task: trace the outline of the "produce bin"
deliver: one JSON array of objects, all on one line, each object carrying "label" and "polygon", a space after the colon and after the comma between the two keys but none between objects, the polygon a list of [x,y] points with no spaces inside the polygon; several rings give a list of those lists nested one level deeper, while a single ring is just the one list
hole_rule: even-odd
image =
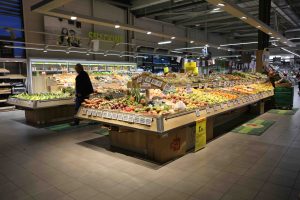
[{"label": "produce bin", "polygon": [[276,87],[274,91],[275,106],[276,108],[287,109],[291,109],[293,108],[293,104],[294,88],[292,87]]}]

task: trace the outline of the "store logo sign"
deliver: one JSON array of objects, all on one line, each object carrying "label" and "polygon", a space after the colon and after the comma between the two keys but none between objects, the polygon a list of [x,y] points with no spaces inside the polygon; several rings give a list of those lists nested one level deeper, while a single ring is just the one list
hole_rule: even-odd
[{"label": "store logo sign", "polygon": [[121,35],[117,35],[104,33],[96,32],[90,32],[89,31],[88,36],[90,39],[90,40],[94,40],[109,41],[116,43],[120,43],[124,41],[124,37]]}]

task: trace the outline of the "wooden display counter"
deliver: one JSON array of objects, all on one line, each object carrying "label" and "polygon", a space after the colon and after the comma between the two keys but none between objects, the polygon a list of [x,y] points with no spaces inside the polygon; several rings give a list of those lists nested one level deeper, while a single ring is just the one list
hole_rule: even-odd
[{"label": "wooden display counter", "polygon": [[166,116],[155,117],[145,116],[137,114],[116,112],[107,110],[90,109],[81,107],[77,115],[77,117],[90,120],[98,121],[113,127],[118,127],[118,130],[114,129],[110,133],[110,140],[112,146],[135,152],[146,156],[150,159],[160,163],[163,163],[184,155],[188,151],[194,148],[196,138],[196,121],[200,119],[205,119],[205,134],[206,141],[213,139],[214,135],[213,131],[214,127],[219,125],[227,120],[238,116],[247,110],[250,105],[255,105],[260,114],[264,112],[264,101],[265,101],[274,95],[273,91],[269,91],[253,95],[249,95],[227,103],[213,106],[200,110],[183,112]]},{"label": "wooden display counter", "polygon": [[15,106],[20,109],[25,110],[25,114],[26,122],[30,124],[37,125],[44,125],[54,123],[56,122],[69,120],[73,119],[75,113],[74,102],[73,98],[60,99],[43,101],[25,100],[14,98],[9,98],[7,102],[8,103]]}]

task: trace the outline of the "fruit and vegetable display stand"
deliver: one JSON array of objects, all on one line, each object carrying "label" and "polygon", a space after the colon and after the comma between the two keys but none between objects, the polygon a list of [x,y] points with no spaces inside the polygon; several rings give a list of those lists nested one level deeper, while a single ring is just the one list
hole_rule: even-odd
[{"label": "fruit and vegetable display stand", "polygon": [[32,94],[34,95],[26,94],[21,94],[13,96],[8,99],[8,103],[15,106],[19,109],[25,110],[25,114],[26,122],[30,124],[37,125],[46,125],[52,123],[73,119],[75,113],[74,108],[74,98],[70,97],[70,94],[62,93],[56,93],[54,94]]},{"label": "fruit and vegetable display stand", "polygon": [[[133,78],[130,87],[142,89],[147,89],[146,96],[141,96],[134,88],[128,97],[108,101],[100,98],[93,98],[86,101],[77,114],[77,118],[99,121],[112,127],[109,134],[111,146],[135,152],[146,156],[150,159],[157,162],[162,163],[169,161],[183,155],[191,149],[198,150],[204,147],[207,141],[214,137],[213,128],[232,116],[237,116],[251,105],[255,105],[256,111],[260,113],[264,113],[264,102],[275,94],[271,85],[267,83],[260,83],[254,84],[252,79],[250,84],[254,85],[242,86],[232,84],[229,88],[222,87],[214,89],[209,88],[201,89],[196,89],[187,87],[183,88],[176,88],[176,91],[171,92],[173,85],[154,75],[142,74]],[[155,105],[149,104],[157,97],[162,98]],[[172,106],[161,102],[174,102],[174,111]],[[208,85],[222,85],[217,82]],[[151,93],[156,96],[151,98]],[[221,119],[226,116],[225,120]]]}]

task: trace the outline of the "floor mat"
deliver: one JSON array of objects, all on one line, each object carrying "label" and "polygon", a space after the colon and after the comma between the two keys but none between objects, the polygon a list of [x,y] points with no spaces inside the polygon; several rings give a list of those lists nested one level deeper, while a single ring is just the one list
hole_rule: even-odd
[{"label": "floor mat", "polygon": [[68,123],[60,124],[47,127],[44,128],[51,131],[59,132],[71,130],[81,128],[88,127],[92,126],[99,125],[99,123],[90,123],[86,122],[84,123],[80,123],[80,124],[76,126],[72,126]]},{"label": "floor mat", "polygon": [[294,115],[298,110],[298,108],[295,108],[291,110],[283,110],[277,109],[273,109],[267,112],[270,113],[274,114],[289,115]]},{"label": "floor mat", "polygon": [[238,127],[233,130],[232,131],[232,132],[242,134],[251,135],[255,135],[259,136],[263,134],[269,127],[275,123],[274,121],[269,121],[261,119],[254,119]]}]

